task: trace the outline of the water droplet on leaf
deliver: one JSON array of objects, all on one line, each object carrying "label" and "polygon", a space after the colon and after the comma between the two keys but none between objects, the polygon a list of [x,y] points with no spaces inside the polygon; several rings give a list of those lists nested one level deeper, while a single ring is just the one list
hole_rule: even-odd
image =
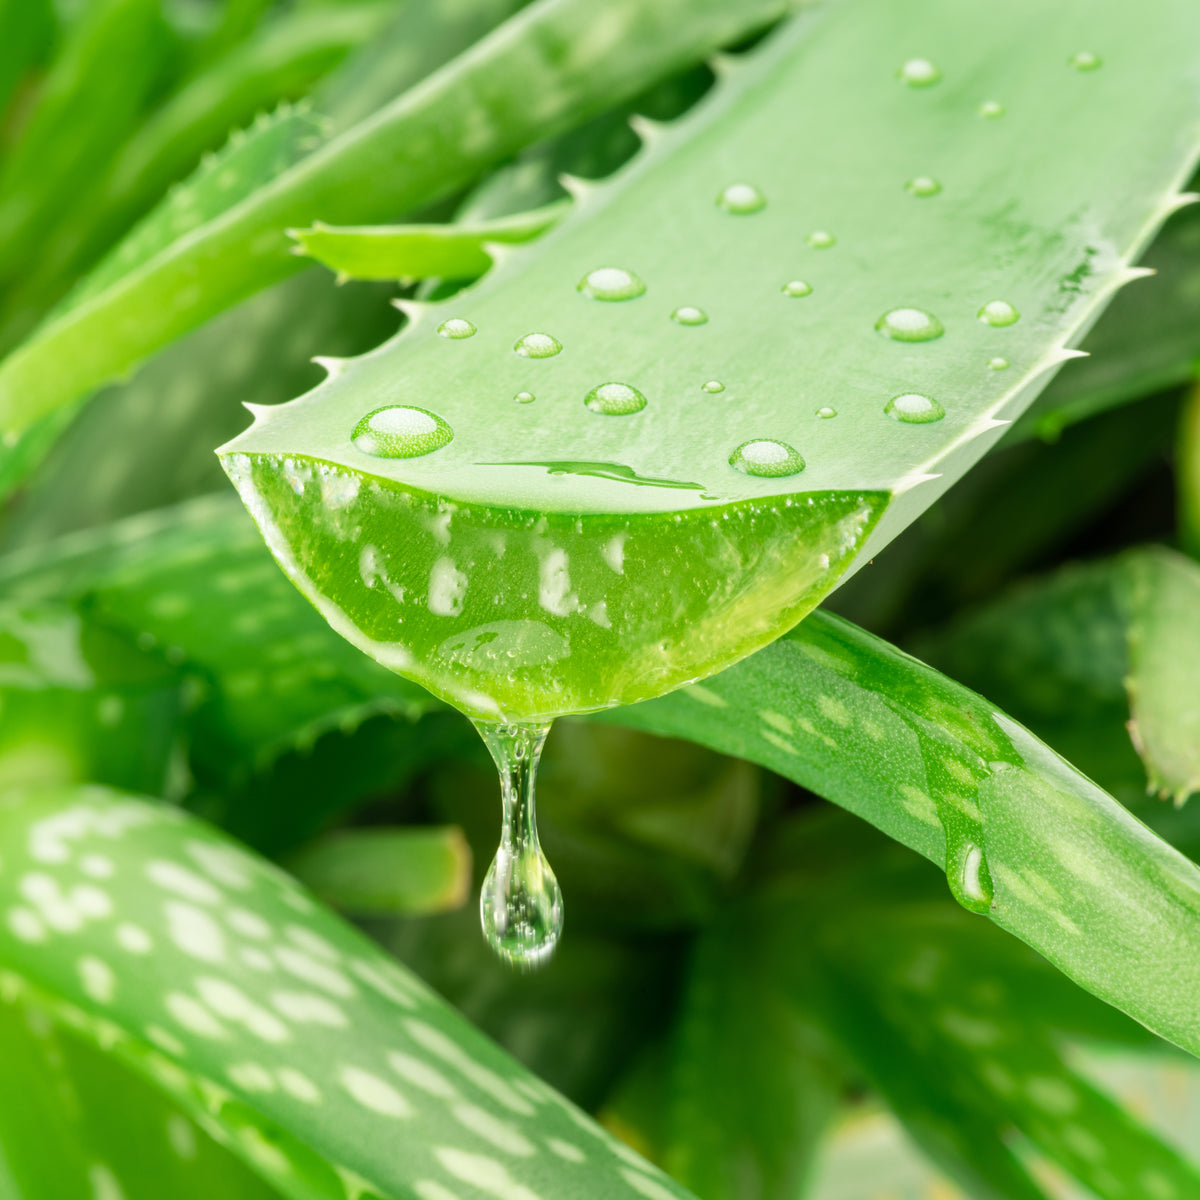
[{"label": "water droplet on leaf", "polygon": [[993,300],[986,303],[978,310],[977,317],[981,322],[994,327],[1006,327],[1014,324],[1021,318],[1018,310],[1009,302],[1002,300]]},{"label": "water droplet on leaf", "polygon": [[693,306],[681,306],[672,311],[671,318],[678,324],[689,326],[696,326],[706,324],[709,316],[701,309]]},{"label": "water droplet on leaf", "polygon": [[824,406],[817,409],[815,414],[818,418],[825,419],[830,419],[837,416],[837,410],[829,406]]},{"label": "water droplet on leaf", "polygon": [[1095,54],[1089,51],[1081,51],[1074,54],[1069,61],[1069,65],[1082,72],[1094,71],[1102,65],[1102,60]]},{"label": "water droplet on leaf", "polygon": [[761,211],[766,205],[766,198],[758,188],[749,183],[733,183],[723,189],[717,199],[717,203],[724,211],[736,215],[749,215]]},{"label": "water droplet on leaf", "polygon": [[464,318],[449,318],[438,326],[437,332],[443,339],[458,340],[469,338],[477,332],[476,327],[468,320]]},{"label": "water droplet on leaf", "polygon": [[930,197],[939,194],[942,189],[940,182],[929,176],[917,176],[905,183],[905,190],[910,194],[917,197]]},{"label": "water droplet on leaf", "polygon": [[521,391],[516,394],[514,398],[517,403],[524,404],[533,403],[536,397],[533,393],[526,391]]},{"label": "water droplet on leaf", "polygon": [[813,290],[812,286],[804,280],[793,280],[784,284],[781,289],[784,294],[790,297],[799,298],[805,297],[811,294]]},{"label": "water droplet on leaf", "polygon": [[538,359],[552,357],[561,352],[563,346],[556,338],[549,334],[536,332],[523,335],[513,346],[514,352],[523,357]]},{"label": "water droplet on leaf", "polygon": [[995,100],[990,100],[982,103],[979,108],[979,115],[986,119],[993,119],[1001,117],[1005,114],[1005,106]]},{"label": "water droplet on leaf", "polygon": [[355,426],[352,435],[353,444],[360,451],[375,457],[392,458],[418,457],[432,452],[448,444],[455,436],[448,424],[435,414],[416,407],[393,405],[376,409],[362,418]]},{"label": "water droplet on leaf", "polygon": [[942,336],[944,329],[937,317],[925,310],[909,307],[904,307],[891,310],[879,318],[875,326],[876,330],[891,339],[903,342],[924,342],[933,340]]},{"label": "water droplet on leaf", "polygon": [[701,385],[701,390],[710,394],[715,394],[723,392],[726,386],[720,381],[716,380],[709,380]]},{"label": "water droplet on leaf", "polygon": [[634,299],[644,294],[647,286],[636,274],[624,268],[616,267],[601,267],[590,272],[577,284],[577,289],[585,295],[593,299],[613,302]]},{"label": "water droplet on leaf", "polygon": [[937,401],[917,393],[906,393],[893,397],[885,406],[885,412],[895,420],[905,423],[928,423],[940,420],[945,416],[945,411]]},{"label": "water droplet on leaf", "polygon": [[941,72],[932,62],[923,58],[913,58],[903,64],[898,73],[899,79],[909,86],[920,88],[934,85],[941,80]]},{"label": "water droplet on leaf", "polygon": [[831,233],[825,230],[817,230],[812,232],[807,236],[806,241],[808,246],[815,249],[824,249],[833,247],[836,243],[836,237]]},{"label": "water droplet on leaf", "polygon": [[786,443],[769,439],[758,439],[741,443],[730,456],[729,464],[746,475],[774,478],[795,475],[804,469],[805,461],[795,449]]},{"label": "water droplet on leaf", "polygon": [[1008,369],[1009,365],[1009,361],[1002,357],[997,356],[989,359],[987,365],[990,370],[999,371]]},{"label": "water droplet on leaf", "polygon": [[591,390],[585,398],[584,402],[589,409],[602,415],[615,416],[631,415],[646,407],[646,399],[637,389],[627,384],[618,382],[610,382],[599,385]]}]

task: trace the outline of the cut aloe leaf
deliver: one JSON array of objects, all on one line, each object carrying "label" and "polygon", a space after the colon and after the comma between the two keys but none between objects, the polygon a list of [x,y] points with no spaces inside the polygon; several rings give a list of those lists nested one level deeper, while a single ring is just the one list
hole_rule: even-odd
[{"label": "cut aloe leaf", "polygon": [[[1195,99],[1171,81],[1193,61],[1185,39],[1200,27],[1200,12],[1178,0],[1150,31],[1130,13],[1024,2],[966,17],[950,0],[935,0],[914,20],[880,0],[858,0],[800,20],[754,55],[676,128],[648,136],[650,148],[612,184],[579,188],[575,213],[469,293],[413,314],[412,328],[374,354],[333,366],[326,384],[285,408],[257,413],[254,427],[223,450],[225,463],[285,570],[345,637],[476,717],[528,719],[647,698],[738,659],[795,623],[856,563],[865,561],[972,465],[1026,405],[1115,290],[1135,274],[1127,264],[1174,205],[1195,160]],[[1093,41],[1114,47],[1097,70],[1080,70],[1071,57]],[[992,117],[978,107],[998,95],[1039,97]],[[1038,56],[1004,50],[1016,41],[1056,48]],[[824,119],[793,130],[795,112],[819,112]],[[920,46],[921,58],[896,57],[896,45]],[[1119,130],[1101,116],[1117,107],[1125,114]],[[1039,148],[1051,130],[1058,153]]]},{"label": "cut aloe leaf", "polygon": [[345,278],[414,280],[435,276],[453,279],[473,278],[484,273],[492,262],[487,243],[513,244],[529,241],[546,231],[570,209],[570,202],[563,200],[533,211],[487,221],[437,225],[357,227],[334,227],[318,224],[309,229],[291,231],[297,243],[296,253],[313,258]]},{"label": "cut aloe leaf", "polygon": [[640,707],[616,711],[608,718],[654,733],[683,737],[764,765],[843,806],[944,868],[955,898],[1030,944],[1076,982],[1194,1054],[1200,1052],[1200,1022],[1190,998],[1200,979],[1200,869],[1138,822],[1123,807],[992,704],[883,642],[826,613],[816,612],[784,638],[718,677]]},{"label": "cut aloe leaf", "polygon": [[391,1200],[454,1196],[597,1200],[686,1200],[690,1194],[616,1140],[510,1058],[373,943],[319,906],[287,876],[180,812],[96,788],[5,796],[0,835],[6,878],[0,910],[0,976],[7,996],[22,998],[158,1087],[175,1106],[285,1196],[297,1200],[344,1200],[347,1195]]}]

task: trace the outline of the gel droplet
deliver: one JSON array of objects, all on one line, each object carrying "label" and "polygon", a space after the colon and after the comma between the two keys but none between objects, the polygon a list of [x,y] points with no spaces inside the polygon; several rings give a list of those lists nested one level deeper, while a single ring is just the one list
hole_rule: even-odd
[{"label": "gel droplet", "polygon": [[829,406],[824,406],[816,410],[815,415],[821,419],[830,419],[837,416],[837,410]]},{"label": "gel droplet", "polygon": [[475,326],[468,320],[464,318],[449,318],[438,326],[437,333],[443,338],[453,340],[461,340],[473,336],[477,331]]},{"label": "gel droplet", "polygon": [[981,104],[978,111],[980,116],[986,119],[993,119],[1001,117],[1005,114],[1005,106],[995,100],[989,100]]},{"label": "gel droplet", "polygon": [[533,402],[536,398],[534,394],[528,391],[520,391],[514,396],[515,402],[522,404],[528,404]]},{"label": "gel droplet", "polygon": [[905,183],[905,190],[911,195],[918,197],[930,197],[939,194],[942,189],[940,182],[929,176],[917,176]]},{"label": "gel droplet", "polygon": [[486,876],[480,895],[480,913],[484,936],[497,956],[520,968],[531,969],[550,957],[562,933],[563,905],[560,887],[540,846],[536,820],[536,772],[549,725],[509,725],[479,722],[475,723],[500,773],[502,808],[501,842]]},{"label": "gel droplet", "polygon": [[676,323],[687,326],[696,326],[706,324],[709,316],[701,309],[693,306],[680,306],[672,312],[671,317]]},{"label": "gel droplet", "polygon": [[448,444],[454,436],[450,426],[438,416],[422,408],[393,405],[376,409],[362,418],[355,426],[352,435],[353,445],[363,453],[382,458],[405,458],[418,457],[432,452]]},{"label": "gel droplet", "polygon": [[809,247],[816,249],[824,249],[833,247],[836,243],[836,237],[831,233],[825,230],[817,230],[810,233],[806,238],[806,242]]},{"label": "gel droplet", "polygon": [[701,390],[710,394],[717,394],[725,391],[725,386],[721,381],[715,380],[709,380],[701,385]]},{"label": "gel droplet", "polygon": [[1010,365],[1008,360],[1002,357],[997,356],[990,359],[987,364],[988,369],[996,371],[1006,370]]},{"label": "gel droplet", "polygon": [[911,87],[923,88],[931,86],[939,82],[942,76],[940,70],[929,60],[922,58],[915,58],[907,61],[902,65],[898,73],[900,80]]},{"label": "gel droplet", "polygon": [[813,290],[812,286],[804,280],[793,280],[784,284],[781,289],[782,293],[790,297],[799,298],[805,297],[811,294]]},{"label": "gel droplet", "polygon": [[961,840],[954,839],[947,847],[946,875],[952,893],[959,904],[971,912],[984,913],[990,909],[994,898],[994,888],[983,848],[974,841],[965,838]]},{"label": "gel droplet", "polygon": [[729,464],[744,474],[759,477],[777,478],[795,475],[804,469],[805,461],[795,449],[786,443],[769,439],[758,439],[741,443],[729,457]]},{"label": "gel droplet", "polygon": [[876,331],[894,340],[910,343],[931,341],[943,336],[944,328],[936,316],[924,310],[910,307],[904,307],[891,310],[879,318],[875,325]]},{"label": "gel droplet", "polygon": [[1090,51],[1081,51],[1076,53],[1070,58],[1069,65],[1082,72],[1094,71],[1102,65],[1102,59]]},{"label": "gel droplet", "polygon": [[767,201],[762,192],[752,184],[738,182],[731,184],[724,188],[717,198],[717,205],[726,212],[736,215],[748,215],[756,213],[765,208]]},{"label": "gel droplet", "polygon": [[931,423],[942,419],[945,415],[945,411],[937,401],[918,393],[906,393],[893,397],[885,406],[885,412],[895,420],[905,423]]},{"label": "gel droplet", "polygon": [[644,294],[647,286],[636,274],[624,268],[616,267],[601,267],[590,272],[577,284],[577,290],[593,299],[612,302],[634,299]]},{"label": "gel droplet", "polygon": [[984,304],[978,311],[977,316],[980,321],[990,326],[997,327],[1004,327],[1013,325],[1021,318],[1017,309],[1007,301],[1001,300],[993,300]]},{"label": "gel droplet", "polygon": [[640,411],[646,407],[646,399],[637,389],[627,384],[618,382],[610,382],[599,385],[591,390],[585,398],[584,402],[589,409],[599,414],[610,416],[619,416],[630,415]]},{"label": "gel droplet", "polygon": [[514,352],[523,357],[539,359],[553,357],[562,351],[562,344],[550,334],[535,332],[522,336],[513,346]]}]

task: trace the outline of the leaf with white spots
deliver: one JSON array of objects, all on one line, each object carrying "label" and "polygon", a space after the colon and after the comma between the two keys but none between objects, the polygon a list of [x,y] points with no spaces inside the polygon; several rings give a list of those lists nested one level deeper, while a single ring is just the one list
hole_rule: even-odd
[{"label": "leaf with white spots", "polygon": [[0,993],[23,997],[163,1090],[180,1111],[226,1146],[282,1194],[300,1200],[369,1196],[397,1200],[446,1194],[458,1200],[686,1200],[688,1194],[506,1056],[422,984],[351,927],[325,910],[287,876],[181,812],[101,789],[7,794],[0,829]]}]

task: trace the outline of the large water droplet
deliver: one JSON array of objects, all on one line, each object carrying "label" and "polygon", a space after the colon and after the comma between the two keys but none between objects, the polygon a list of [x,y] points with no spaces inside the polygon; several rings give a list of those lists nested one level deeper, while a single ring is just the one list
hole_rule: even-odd
[{"label": "large water droplet", "polygon": [[748,215],[756,213],[765,208],[767,201],[762,192],[752,184],[738,182],[731,184],[724,188],[717,198],[717,204],[726,212],[737,215]]},{"label": "large water droplet", "polygon": [[791,280],[783,285],[781,290],[785,295],[795,298],[802,298],[811,294],[813,290],[812,286],[808,282],[801,280]]},{"label": "large water droplet", "polygon": [[468,320],[464,318],[449,318],[438,326],[437,332],[443,339],[458,340],[469,338],[477,332],[476,327]]},{"label": "large water droplet", "polygon": [[895,420],[905,423],[928,423],[940,420],[946,415],[943,407],[935,400],[917,393],[906,393],[893,397],[885,406],[885,412]]},{"label": "large water droplet", "polygon": [[967,838],[953,840],[948,836],[946,868],[947,880],[955,899],[965,908],[972,912],[983,913],[990,909],[994,896],[994,888],[983,848],[976,842]]},{"label": "large water droplet", "polygon": [[710,394],[717,394],[725,391],[725,386],[720,380],[709,380],[701,385],[701,390]]},{"label": "large water droplet", "polygon": [[769,439],[758,439],[741,443],[729,457],[729,464],[746,475],[774,478],[795,475],[804,469],[805,461],[795,449],[786,443]]},{"label": "large water droplet", "polygon": [[824,230],[816,230],[807,235],[806,242],[809,247],[816,249],[824,249],[833,247],[836,243],[836,237],[828,231]]},{"label": "large water droplet", "polygon": [[944,329],[937,317],[927,311],[910,307],[904,307],[891,310],[879,318],[875,326],[877,331],[894,340],[911,343],[931,341],[942,336]]},{"label": "large water droplet", "polygon": [[549,725],[509,725],[479,722],[475,723],[499,770],[503,814],[500,844],[486,876],[480,895],[480,914],[485,937],[495,953],[512,964],[527,970],[545,961],[554,950],[563,927],[563,905],[560,887],[540,846],[536,820],[536,771]]},{"label": "large water droplet", "polygon": [[585,398],[584,402],[589,409],[602,415],[615,416],[631,415],[646,407],[646,399],[637,389],[627,384],[618,382],[610,382],[599,385],[591,390]]},{"label": "large water droplet", "polygon": [[1005,327],[1015,324],[1021,318],[1018,310],[1009,302],[1002,300],[993,300],[986,303],[979,309],[977,316],[980,321],[988,325],[996,327]]},{"label": "large water droplet", "polygon": [[602,267],[591,271],[576,285],[579,291],[590,298],[603,301],[623,301],[637,298],[646,292],[646,285],[636,274],[624,268],[618,267]]},{"label": "large water droplet", "polygon": [[909,86],[918,88],[931,86],[939,82],[942,76],[940,70],[929,60],[922,58],[915,58],[907,61],[902,65],[898,73],[900,80]]},{"label": "large water droplet", "polygon": [[538,359],[552,357],[561,352],[563,346],[556,338],[546,333],[534,332],[521,336],[513,346],[514,352],[523,357]]},{"label": "large water droplet", "polygon": [[534,394],[528,391],[521,391],[516,394],[514,398],[517,403],[524,404],[532,403],[536,398]]},{"label": "large water droplet", "polygon": [[1102,59],[1091,51],[1081,51],[1073,54],[1068,63],[1077,70],[1085,72],[1097,70],[1102,64]]},{"label": "large water droplet", "polygon": [[942,189],[940,182],[929,176],[917,176],[905,183],[905,190],[910,194],[917,197],[930,197],[939,194]]},{"label": "large water droplet", "polygon": [[992,100],[981,103],[978,111],[980,116],[986,119],[995,119],[1001,117],[1005,114],[1005,106],[998,101]]},{"label": "large water droplet", "polygon": [[698,307],[685,305],[677,308],[672,312],[671,317],[676,323],[687,326],[696,326],[705,324],[708,320],[707,314]]},{"label": "large water droplet", "polygon": [[447,423],[435,414],[421,408],[397,405],[392,405],[376,409],[362,418],[355,426],[352,435],[353,445],[362,452],[376,457],[391,458],[408,458],[422,456],[447,445],[453,438],[453,431]]},{"label": "large water droplet", "polygon": [[829,406],[822,406],[816,410],[815,415],[821,419],[830,419],[837,416],[837,410]]}]

